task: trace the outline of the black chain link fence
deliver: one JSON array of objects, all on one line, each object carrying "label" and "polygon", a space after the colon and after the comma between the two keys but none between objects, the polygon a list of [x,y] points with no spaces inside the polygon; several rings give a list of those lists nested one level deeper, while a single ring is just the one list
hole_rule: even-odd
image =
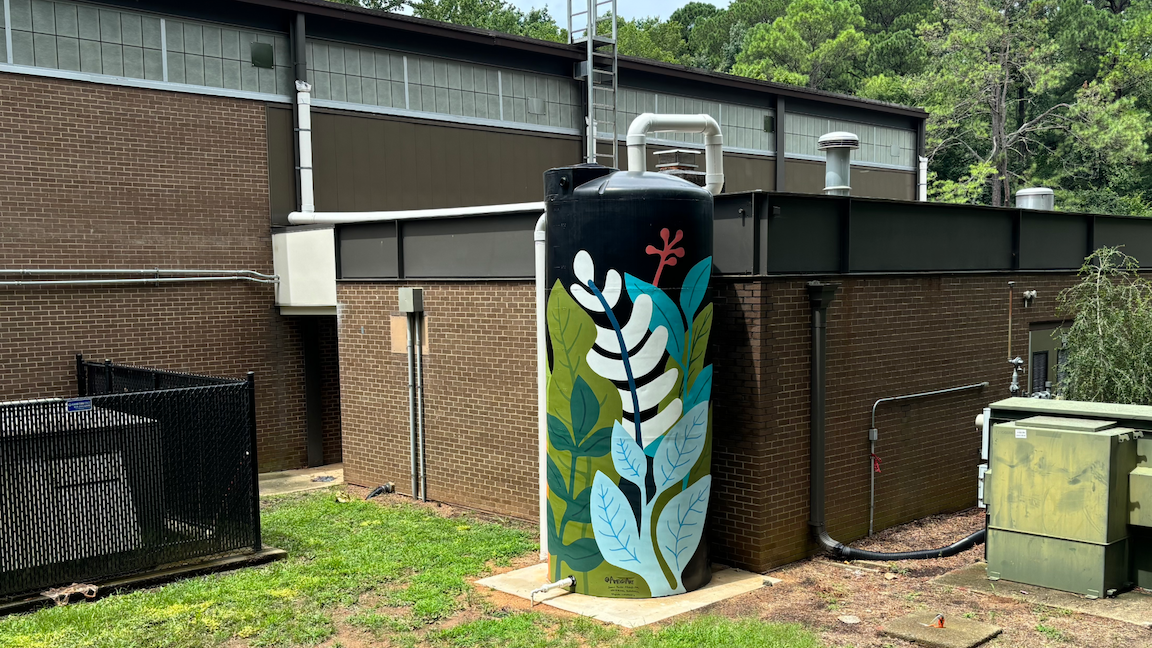
[{"label": "black chain link fence", "polygon": [[240,381],[84,361],[77,357],[79,398],[0,403],[0,598],[21,595],[75,582],[92,582],[221,553],[261,549],[255,434],[254,376]]}]

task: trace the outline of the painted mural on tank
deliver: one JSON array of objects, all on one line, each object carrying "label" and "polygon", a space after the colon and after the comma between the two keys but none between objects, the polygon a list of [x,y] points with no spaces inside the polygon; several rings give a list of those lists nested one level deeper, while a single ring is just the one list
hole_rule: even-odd
[{"label": "painted mural on tank", "polygon": [[576,576],[577,592],[616,597],[663,597],[703,586],[708,581],[704,531],[710,493],[712,366],[706,360],[713,310],[708,290],[713,258],[685,253],[685,243],[693,251],[712,247],[687,240],[684,229],[660,228],[651,241],[637,241],[630,266],[636,275],[605,264],[586,249],[580,249],[569,259],[571,283],[555,280],[546,307],[550,354],[548,398],[548,536],[551,577]]}]

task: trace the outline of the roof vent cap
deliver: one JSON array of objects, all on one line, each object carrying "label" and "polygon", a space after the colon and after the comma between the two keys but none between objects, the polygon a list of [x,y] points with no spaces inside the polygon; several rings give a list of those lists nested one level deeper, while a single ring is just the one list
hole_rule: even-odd
[{"label": "roof vent cap", "polygon": [[1041,187],[1027,188],[1016,191],[1016,208],[1050,211],[1054,209],[1054,192],[1051,188]]},{"label": "roof vent cap", "polygon": [[838,131],[825,134],[819,137],[817,144],[817,150],[824,150],[846,148],[850,150],[855,150],[859,148],[860,141],[858,136],[850,132]]}]

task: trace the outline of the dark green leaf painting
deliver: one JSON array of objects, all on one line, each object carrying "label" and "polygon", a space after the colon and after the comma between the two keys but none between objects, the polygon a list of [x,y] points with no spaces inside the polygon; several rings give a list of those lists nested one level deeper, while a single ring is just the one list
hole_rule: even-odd
[{"label": "dark green leaf painting", "polygon": [[554,577],[576,571],[582,592],[611,596],[664,596],[685,591],[681,574],[701,543],[710,493],[712,365],[704,364],[714,309],[707,299],[712,259],[704,258],[688,269],[681,286],[659,286],[663,270],[683,259],[682,232],[663,231],[663,249],[648,245],[647,253],[660,258],[650,281],[608,268],[602,285],[596,282],[595,262],[587,251],[578,251],[570,266],[578,282],[566,288],[558,280],[552,288],[547,307],[551,370],[548,394],[548,537]]}]

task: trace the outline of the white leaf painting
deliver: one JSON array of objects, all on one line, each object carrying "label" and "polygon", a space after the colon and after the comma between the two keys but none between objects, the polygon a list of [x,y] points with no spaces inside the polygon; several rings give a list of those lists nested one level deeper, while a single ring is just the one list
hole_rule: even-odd
[{"label": "white leaf painting", "polygon": [[610,564],[619,568],[635,571],[641,568],[641,544],[632,507],[617,485],[601,472],[597,471],[593,481],[591,499],[591,520],[597,544],[605,560]]},{"label": "white leaf painting", "polygon": [[703,451],[706,440],[708,420],[708,401],[704,401],[685,414],[683,418],[672,427],[663,440],[654,457],[653,474],[657,490],[664,490],[670,485],[681,480],[688,475]]},{"label": "white leaf painting", "polygon": [[710,492],[711,475],[706,475],[672,498],[660,514],[656,533],[658,546],[666,562],[672,569],[678,580],[684,568],[696,551],[702,536]]},{"label": "white leaf painting", "polygon": [[647,471],[647,459],[642,448],[634,440],[632,434],[616,422],[613,428],[611,443],[612,447],[611,454],[615,470],[625,479],[643,490]]}]

